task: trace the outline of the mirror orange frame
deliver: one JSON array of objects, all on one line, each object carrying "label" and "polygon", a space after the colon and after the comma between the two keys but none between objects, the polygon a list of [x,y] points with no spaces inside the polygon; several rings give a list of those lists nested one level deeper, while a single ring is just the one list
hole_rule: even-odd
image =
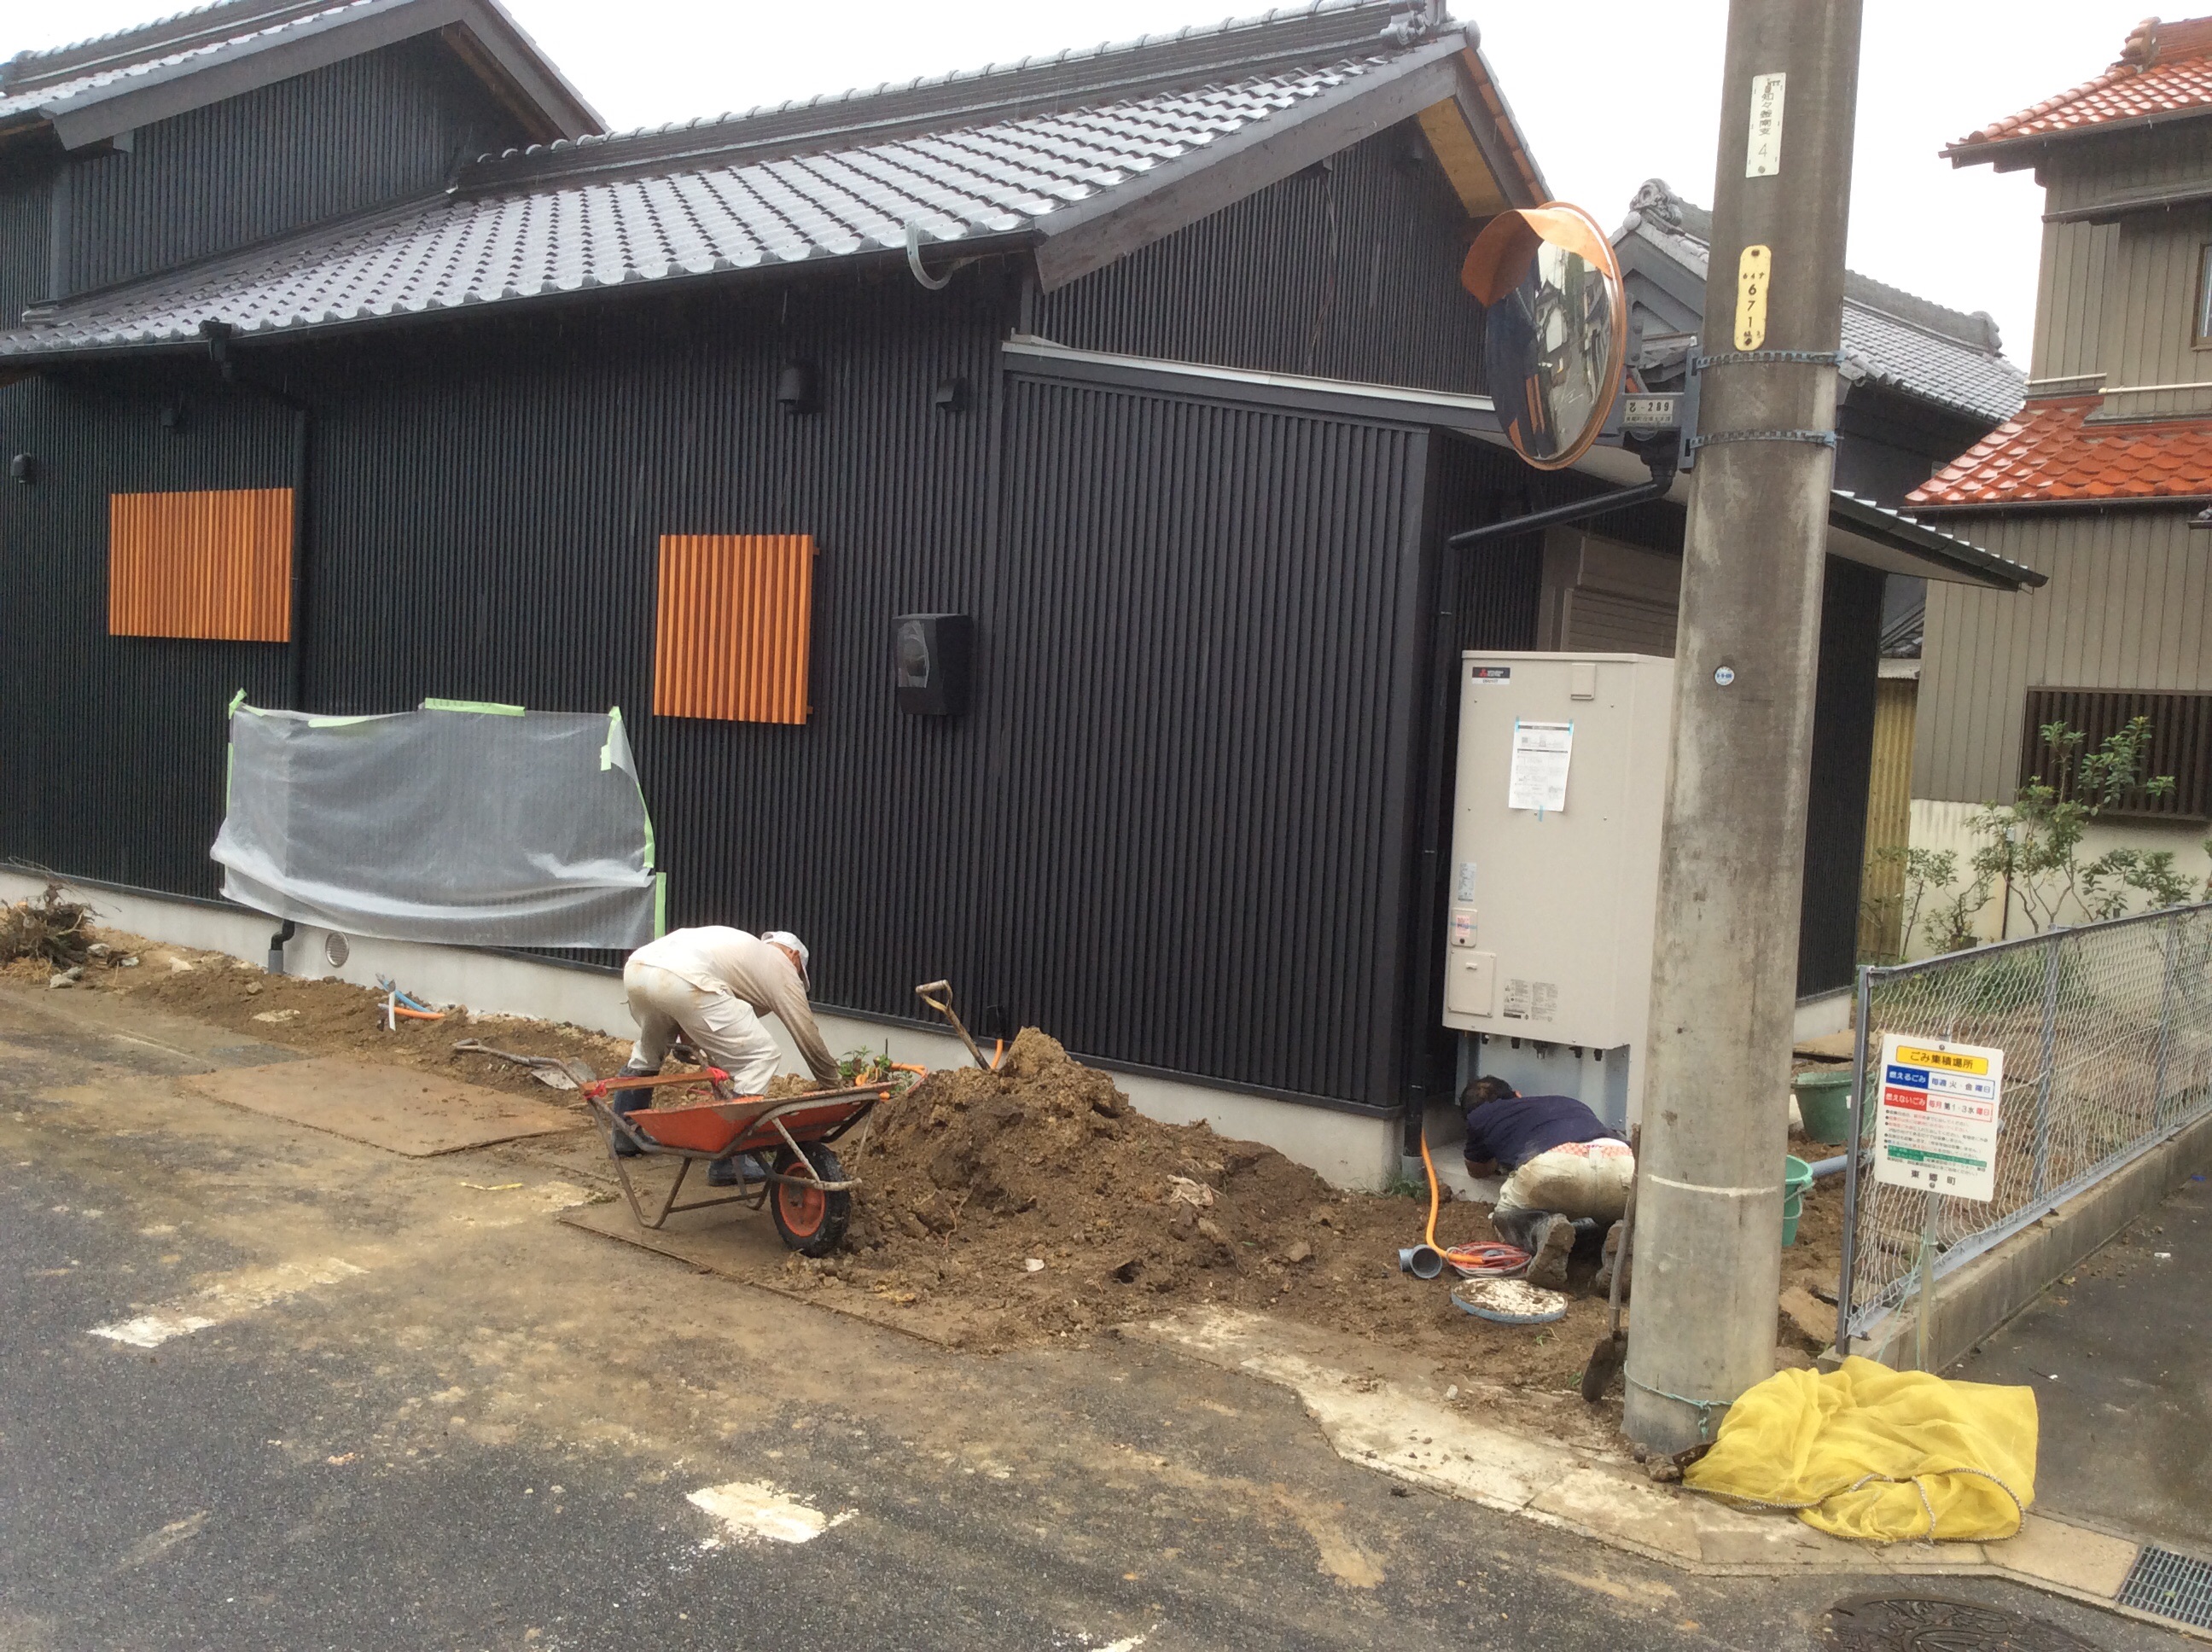
[{"label": "mirror orange frame", "polygon": [[1574,442],[1555,454],[1538,456],[1528,452],[1516,422],[1509,422],[1506,434],[1519,455],[1534,467],[1548,470],[1566,468],[1583,458],[1595,443],[1620,393],[1626,348],[1627,302],[1620,266],[1611,243],[1595,221],[1580,207],[1553,201],[1536,209],[1509,210],[1494,216],[1471,245],[1461,269],[1462,285],[1487,310],[1516,289],[1527,277],[1539,249],[1548,243],[1578,257],[1600,274],[1610,302],[1610,359],[1607,376],[1611,388]]}]

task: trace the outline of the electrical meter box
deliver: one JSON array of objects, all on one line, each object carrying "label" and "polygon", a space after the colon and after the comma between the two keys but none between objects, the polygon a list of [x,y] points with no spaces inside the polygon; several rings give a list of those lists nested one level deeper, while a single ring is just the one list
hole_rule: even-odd
[{"label": "electrical meter box", "polygon": [[[1597,1053],[1629,1047],[1640,1066],[1650,997],[1661,828],[1669,746],[1674,661],[1667,658],[1613,653],[1469,653],[1463,656],[1452,856],[1446,872],[1449,920],[1443,1024],[1465,1032]],[[1614,1079],[1640,1087],[1640,1074]]]}]

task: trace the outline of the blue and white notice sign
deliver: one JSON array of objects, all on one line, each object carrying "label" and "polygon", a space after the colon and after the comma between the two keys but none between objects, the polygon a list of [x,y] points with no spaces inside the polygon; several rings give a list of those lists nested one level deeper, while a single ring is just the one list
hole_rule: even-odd
[{"label": "blue and white notice sign", "polygon": [[1890,1034],[1882,1038],[1879,1075],[1870,1099],[1879,1101],[1874,1171],[1875,1181],[1981,1202],[1992,1200],[2004,1053],[1999,1049]]}]

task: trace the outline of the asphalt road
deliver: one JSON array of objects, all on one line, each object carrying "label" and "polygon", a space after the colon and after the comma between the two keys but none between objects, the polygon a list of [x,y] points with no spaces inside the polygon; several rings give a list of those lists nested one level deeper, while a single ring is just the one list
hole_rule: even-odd
[{"label": "asphalt road", "polygon": [[[546,1152],[504,1148],[416,1161],[238,1112],[178,1086],[176,1075],[268,1058],[228,1036],[154,1021],[98,1030],[43,993],[0,991],[0,1648],[422,1648],[1260,1649],[1474,1646],[1560,1651],[1820,1646],[1822,1613],[1863,1582],[1700,1580],[1477,1507],[1407,1490],[1338,1459],[1287,1393],[1116,1339],[992,1358],[949,1352],[574,1230],[551,1215],[577,1192]],[[2161,1632],[2003,1585],[1961,1580],[1943,1588],[2065,1625],[2114,1651],[2178,1644]],[[827,1527],[799,1545],[736,1535],[691,1494],[733,1483],[760,1483]]]}]

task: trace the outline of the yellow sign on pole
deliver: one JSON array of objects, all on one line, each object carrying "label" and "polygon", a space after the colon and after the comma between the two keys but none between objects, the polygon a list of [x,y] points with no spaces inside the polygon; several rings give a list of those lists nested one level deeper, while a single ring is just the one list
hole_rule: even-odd
[{"label": "yellow sign on pole", "polygon": [[1735,348],[1741,351],[1760,349],[1765,338],[1768,297],[1772,258],[1771,248],[1764,244],[1746,246],[1741,255],[1738,276],[1738,293],[1734,333]]}]

